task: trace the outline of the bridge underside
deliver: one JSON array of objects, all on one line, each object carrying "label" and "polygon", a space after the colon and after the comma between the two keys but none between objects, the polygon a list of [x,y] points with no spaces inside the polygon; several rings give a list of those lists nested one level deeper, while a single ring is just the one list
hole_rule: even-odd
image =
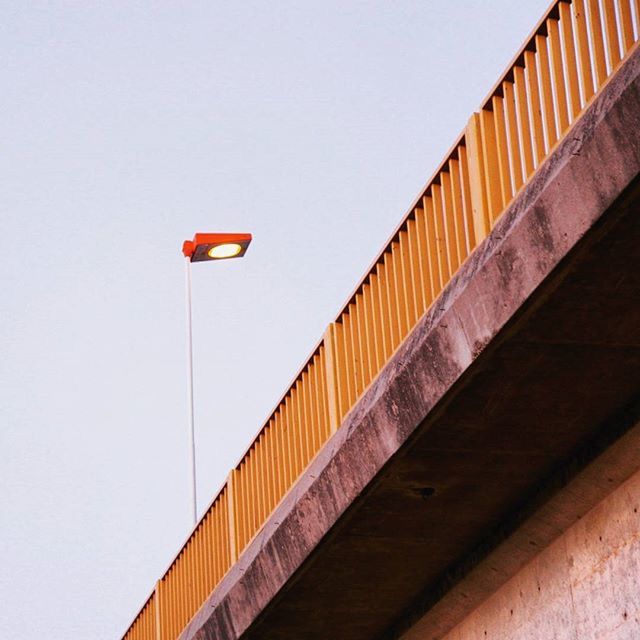
[{"label": "bridge underside", "polygon": [[[604,478],[593,461],[635,431],[640,385],[640,58],[636,50],[521,193],[382,372],[184,632],[181,638],[349,640],[395,637],[420,617],[430,637],[439,637],[543,547],[633,470],[622,465]],[[536,518],[583,469],[593,469],[589,481],[554,514]],[[499,566],[487,567],[483,578],[473,578],[476,569],[510,543],[510,551]]]}]

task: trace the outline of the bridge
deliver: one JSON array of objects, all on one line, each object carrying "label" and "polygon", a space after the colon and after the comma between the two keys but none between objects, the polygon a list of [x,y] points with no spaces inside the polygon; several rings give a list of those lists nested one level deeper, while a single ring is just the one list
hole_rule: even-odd
[{"label": "bridge", "polygon": [[636,0],[559,0],[552,4],[451,148],[303,366],[124,634],[126,640],[346,639],[465,640],[469,638],[640,637],[640,249],[640,2]]}]

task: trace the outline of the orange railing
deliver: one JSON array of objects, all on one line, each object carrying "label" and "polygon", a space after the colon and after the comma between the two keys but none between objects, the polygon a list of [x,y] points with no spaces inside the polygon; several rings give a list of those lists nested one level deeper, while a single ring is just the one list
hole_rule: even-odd
[{"label": "orange railing", "polygon": [[149,637],[165,640],[177,638],[182,629],[230,567],[234,553],[232,539],[229,526],[229,490],[226,484],[216,497],[167,571],[158,583],[152,599],[156,600],[157,612],[156,616],[157,628],[156,636]]},{"label": "orange railing", "polygon": [[155,640],[157,637],[157,631],[159,628],[156,617],[156,592],[153,593],[147,600],[138,614],[134,621],[125,635],[129,640],[147,640],[151,639]]},{"label": "orange railing", "polygon": [[326,378],[325,346],[320,343],[238,465],[232,472],[230,479],[233,486],[234,500],[234,520],[235,540],[239,551],[243,550],[264,523],[269,515],[330,435]]},{"label": "orange railing", "polygon": [[496,220],[636,44],[640,26],[640,0],[562,0],[554,2],[463,132],[326,333],[240,461],[125,634],[127,640],[174,640],[266,521],[273,510],[417,322],[442,291],[463,262],[494,225]]},{"label": "orange railing", "polygon": [[324,337],[334,355],[334,380],[338,421],[343,418],[416,323],[433,302],[476,244],[471,195],[471,184],[465,134],[457,142],[419,199],[351,297]]}]

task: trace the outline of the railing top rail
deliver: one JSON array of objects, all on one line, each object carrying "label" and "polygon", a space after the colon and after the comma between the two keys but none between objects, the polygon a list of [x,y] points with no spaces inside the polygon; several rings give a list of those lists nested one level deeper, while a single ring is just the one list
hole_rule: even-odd
[{"label": "railing top rail", "polygon": [[546,34],[546,21],[551,17],[558,18],[558,7],[561,2],[568,4],[572,4],[572,0],[553,0],[543,15],[530,32],[517,52],[512,58],[499,78],[492,87],[480,104],[479,109],[484,108],[491,100],[493,96],[500,92],[500,88],[503,82],[509,79],[514,67],[519,66],[523,66],[521,62],[525,52],[535,46],[535,35]]},{"label": "railing top rail", "polygon": [[142,615],[144,613],[145,609],[150,603],[153,599],[155,595],[155,584],[148,596],[144,601],[142,605],[139,609],[131,619],[130,623],[127,625],[125,635],[133,626],[136,622]]},{"label": "railing top rail", "polygon": [[[185,536],[183,540],[177,548],[178,550],[166,567],[160,574],[159,580],[163,580],[168,574],[171,569],[179,558],[190,540],[201,525],[227,486],[227,479],[225,479],[214,496],[210,501],[208,505],[196,522]],[[146,605],[146,600],[145,603],[138,614],[139,615]],[[149,599],[153,596],[153,590]]]},{"label": "railing top rail", "polygon": [[[372,271],[380,261],[406,225],[409,218],[425,193],[437,177],[464,139],[465,132],[464,129],[448,150],[444,158],[429,178],[402,218],[401,221],[390,235],[383,248],[376,256],[367,268],[364,274],[345,301],[339,308],[340,309],[334,319],[337,323],[367,282]],[[553,0],[541,19],[535,25],[516,54],[510,61],[503,73],[480,104],[480,109],[484,107],[499,90],[503,82],[508,78],[520,61],[526,50],[530,49],[535,40],[535,36],[545,30],[545,24],[548,18],[557,15],[559,2],[571,4],[571,0]]]},{"label": "railing top rail", "polygon": [[341,305],[340,310],[335,317],[335,322],[339,322],[341,318],[362,288],[367,282],[374,268],[381,260],[393,242],[397,239],[399,234],[406,226],[408,220],[426,192],[444,168],[447,163],[455,154],[459,146],[461,146],[465,136],[464,128],[452,145],[448,149],[443,159],[438,165],[403,216],[400,222],[395,228],[383,245],[383,249],[379,252],[367,268],[360,280],[347,298],[345,303]]},{"label": "railing top rail", "polygon": [[285,387],[285,391],[281,395],[271,410],[267,414],[266,418],[262,421],[261,426],[251,440],[249,445],[245,449],[233,468],[238,470],[242,462],[248,454],[254,447],[271,420],[287,397],[290,395],[293,388],[296,383],[302,376],[309,364],[318,353],[323,344],[324,337],[320,337],[303,363]]}]

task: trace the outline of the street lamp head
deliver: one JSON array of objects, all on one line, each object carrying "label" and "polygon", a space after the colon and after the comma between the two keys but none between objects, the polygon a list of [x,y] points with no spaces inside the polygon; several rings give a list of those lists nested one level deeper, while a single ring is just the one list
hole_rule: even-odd
[{"label": "street lamp head", "polygon": [[184,256],[192,262],[208,261],[234,258],[238,258],[244,256],[252,238],[251,234],[243,233],[196,233],[192,241],[187,240],[183,244],[182,251]]}]

